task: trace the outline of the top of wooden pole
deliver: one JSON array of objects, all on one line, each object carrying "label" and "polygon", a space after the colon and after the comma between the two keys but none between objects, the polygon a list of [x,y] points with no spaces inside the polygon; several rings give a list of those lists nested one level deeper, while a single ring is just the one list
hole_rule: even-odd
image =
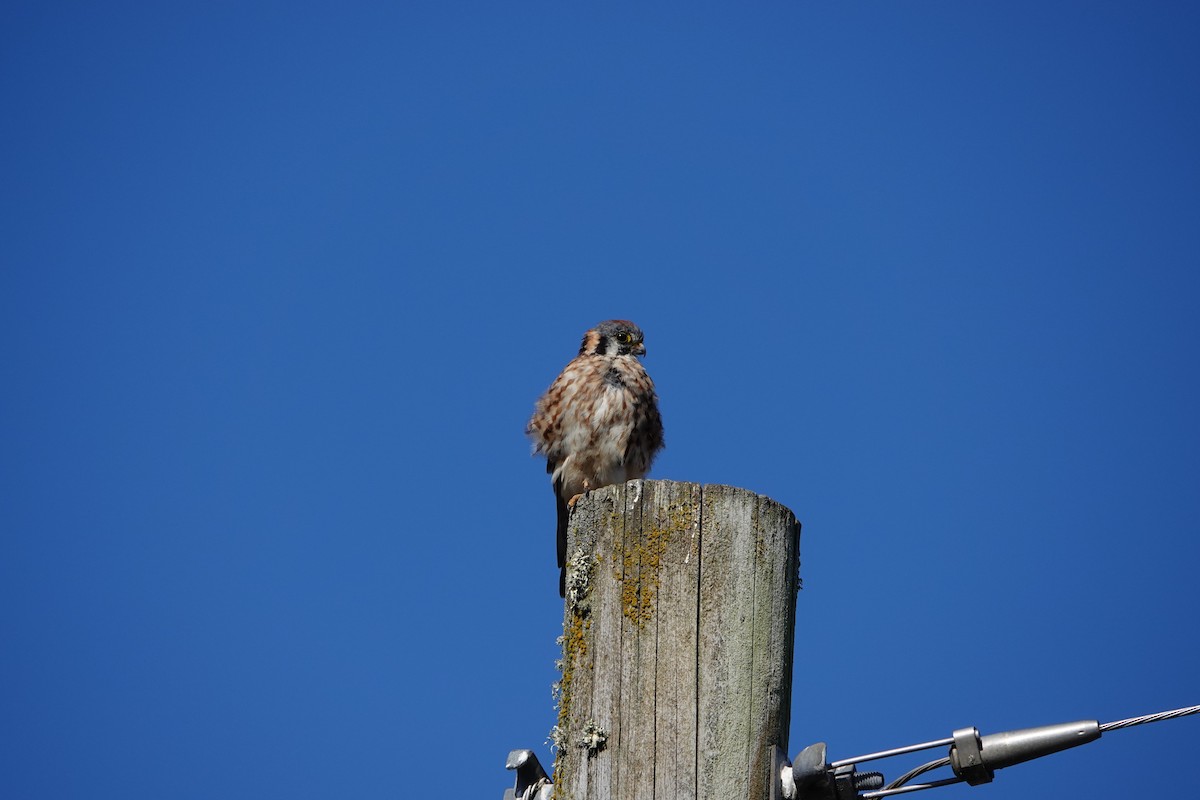
[{"label": "top of wooden pole", "polygon": [[768,498],[736,487],[639,480],[591,492],[577,503],[568,531],[568,565],[555,777],[556,797],[578,800],[635,800],[642,797],[767,799],[771,758],[775,745],[787,748],[796,592],[798,587],[799,525],[790,510]]}]

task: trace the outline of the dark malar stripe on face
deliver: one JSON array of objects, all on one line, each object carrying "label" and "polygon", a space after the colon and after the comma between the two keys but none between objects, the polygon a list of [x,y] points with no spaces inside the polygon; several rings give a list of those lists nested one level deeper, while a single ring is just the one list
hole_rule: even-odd
[{"label": "dark malar stripe on face", "polygon": [[[603,339],[597,330],[593,329],[585,333],[580,346],[578,354],[582,356],[596,353],[597,343],[603,344]],[[599,352],[604,352],[602,347]]]}]

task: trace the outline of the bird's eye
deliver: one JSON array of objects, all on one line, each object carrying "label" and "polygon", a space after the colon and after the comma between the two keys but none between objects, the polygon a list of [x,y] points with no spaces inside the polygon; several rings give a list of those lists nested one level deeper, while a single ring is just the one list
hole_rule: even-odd
[{"label": "bird's eye", "polygon": [[617,341],[622,344],[627,344],[631,343],[632,339],[631,334],[625,331],[621,331],[616,334]]}]

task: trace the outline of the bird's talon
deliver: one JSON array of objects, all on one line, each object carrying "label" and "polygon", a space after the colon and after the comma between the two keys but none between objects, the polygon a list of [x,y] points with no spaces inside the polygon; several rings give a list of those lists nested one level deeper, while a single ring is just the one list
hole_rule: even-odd
[{"label": "bird's talon", "polygon": [[578,493],[580,494],[576,494],[567,500],[567,506],[572,509],[573,509],[579,500],[583,497],[583,493]]}]

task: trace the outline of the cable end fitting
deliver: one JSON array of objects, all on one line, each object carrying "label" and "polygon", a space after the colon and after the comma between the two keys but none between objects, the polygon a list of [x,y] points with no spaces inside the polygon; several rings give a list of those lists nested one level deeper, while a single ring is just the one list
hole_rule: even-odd
[{"label": "cable end fitting", "polygon": [[954,732],[954,742],[950,752],[951,766],[957,776],[972,785],[990,782],[996,770],[1094,741],[1101,735],[1099,722],[1092,720],[1043,726],[980,736],[976,728],[963,728]]}]

